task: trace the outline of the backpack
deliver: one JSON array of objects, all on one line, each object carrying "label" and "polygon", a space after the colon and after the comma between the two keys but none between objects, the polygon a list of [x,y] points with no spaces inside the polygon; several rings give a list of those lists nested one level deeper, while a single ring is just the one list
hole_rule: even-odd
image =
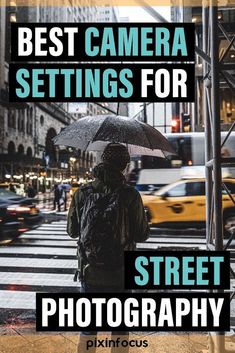
[{"label": "backpack", "polygon": [[85,192],[85,202],[81,210],[80,219],[80,236],[78,244],[78,250],[82,260],[81,279],[83,279],[83,270],[89,265],[91,268],[96,269],[120,270],[124,264],[124,251],[130,242],[129,235],[129,226],[127,210],[122,201],[120,196],[122,187],[110,193],[104,193],[94,192],[92,185],[82,187],[83,192]]}]

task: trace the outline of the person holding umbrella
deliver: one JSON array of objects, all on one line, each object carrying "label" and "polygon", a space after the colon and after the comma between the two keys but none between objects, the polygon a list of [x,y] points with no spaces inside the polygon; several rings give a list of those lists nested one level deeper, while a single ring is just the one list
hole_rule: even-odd
[{"label": "person holding umbrella", "polygon": [[[128,150],[124,145],[117,143],[110,143],[106,147],[102,155],[102,162],[94,168],[94,181],[83,186],[76,191],[73,197],[68,214],[67,231],[70,237],[79,239],[78,244],[79,268],[79,276],[81,283],[81,292],[124,292],[124,250],[134,250],[136,243],[145,241],[149,235],[149,226],[145,214],[141,198],[138,192],[134,187],[127,185],[123,172],[130,161],[130,156]],[[78,346],[78,352],[86,352],[86,341],[91,338],[89,335],[96,337],[97,332],[82,332]],[[114,335],[129,335],[129,332],[115,332]],[[128,347],[122,350],[128,352]],[[115,352],[114,347],[111,352]],[[88,352],[92,352],[91,348]]]},{"label": "person holding umbrella", "polygon": [[[155,128],[134,118],[108,114],[89,116],[80,119],[63,129],[53,140],[56,145],[68,146],[85,151],[103,151],[102,162],[94,170],[95,181],[79,188],[74,194],[68,216],[67,232],[73,239],[78,237],[79,271],[81,283],[81,291],[85,292],[112,291],[117,292],[123,290],[123,260],[124,250],[134,250],[136,242],[141,242],[147,239],[149,233],[149,229],[140,195],[134,187],[126,184],[123,172],[130,160],[130,155],[147,155],[165,158],[175,153],[169,141]],[[96,332],[83,332],[78,347],[78,352],[86,351],[87,334],[92,334],[96,336]],[[92,349],[88,351],[92,353]]]}]

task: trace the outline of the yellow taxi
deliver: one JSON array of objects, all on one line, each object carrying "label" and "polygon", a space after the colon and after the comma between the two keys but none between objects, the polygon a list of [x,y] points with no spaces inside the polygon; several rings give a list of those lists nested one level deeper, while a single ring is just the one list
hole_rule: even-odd
[{"label": "yellow taxi", "polygon": [[[160,227],[172,227],[191,226],[198,227],[205,226],[206,216],[205,179],[188,179],[186,180],[181,180],[163,187],[151,195],[142,195],[143,202],[148,219],[151,224]],[[228,229],[233,223],[235,226],[235,205],[229,197],[225,190],[222,189],[223,215],[225,229]],[[235,196],[235,179],[228,179],[223,179],[223,181],[234,198]]]}]

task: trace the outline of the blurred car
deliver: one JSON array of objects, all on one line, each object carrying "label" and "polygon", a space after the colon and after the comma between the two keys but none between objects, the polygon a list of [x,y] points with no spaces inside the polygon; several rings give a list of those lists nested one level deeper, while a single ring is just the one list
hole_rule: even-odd
[{"label": "blurred car", "polygon": [[4,183],[0,183],[0,189],[5,189],[9,190],[10,186],[10,184],[15,188],[15,190],[16,194],[21,196],[25,196],[25,193],[24,184],[20,183],[11,183],[6,182]]},{"label": "blurred car", "polygon": [[[170,228],[171,227],[181,228],[182,226],[187,227],[204,227],[206,220],[206,208],[205,185],[205,179],[189,179],[187,180],[182,180],[163,187],[151,195],[143,195],[142,197],[145,209],[149,222],[153,225]],[[234,224],[235,226],[235,206],[225,190],[222,190],[223,217],[225,232]],[[223,181],[234,198],[235,196],[235,179],[231,179],[223,179]]]},{"label": "blurred car", "polygon": [[16,237],[20,233],[37,227],[41,224],[43,220],[43,216],[34,204],[32,200],[26,197],[22,197],[16,194],[5,189],[0,189],[0,239],[7,239]]},{"label": "blurred car", "polygon": [[14,215],[14,217],[8,214],[7,215],[7,211],[8,203],[6,203],[2,200],[0,200],[0,242],[3,240],[7,240],[15,238],[16,236],[20,234],[21,226],[21,222]]}]

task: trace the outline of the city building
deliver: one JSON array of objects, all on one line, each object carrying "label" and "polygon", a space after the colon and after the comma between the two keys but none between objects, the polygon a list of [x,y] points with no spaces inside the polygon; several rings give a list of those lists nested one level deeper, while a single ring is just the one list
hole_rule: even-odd
[{"label": "city building", "polygon": [[98,22],[102,22],[106,23],[111,22],[119,22],[119,18],[118,9],[116,6],[105,5],[107,6],[100,6],[98,9]]},{"label": "city building", "polygon": [[62,128],[76,120],[76,115],[70,113],[68,107],[68,103],[9,103],[8,94],[8,70],[10,58],[10,25],[11,21],[28,22],[79,22],[92,21],[95,19],[96,7],[77,7],[75,3],[69,7],[64,8],[60,7],[46,7],[46,2],[44,2],[45,6],[27,7],[17,6],[11,2],[11,7],[0,6],[0,18],[1,22],[0,31],[0,180],[7,180],[25,182],[31,181],[37,189],[43,191],[47,188],[50,188],[53,182],[68,178],[77,178],[84,175],[93,165],[95,157],[91,153],[76,151],[66,148],[55,147],[53,143],[53,138],[59,133]]},{"label": "city building", "polygon": [[[89,111],[92,110],[96,110],[97,114],[108,114],[113,112],[114,114],[118,112],[119,115],[128,116],[129,116],[129,108],[128,103],[123,103],[123,102],[118,104],[116,103],[109,102],[107,103],[100,103],[96,108],[92,107],[94,103],[91,103],[89,107]],[[109,2],[109,5],[97,7],[97,22],[107,23],[111,23],[120,22],[118,7],[114,6],[110,6],[111,2]]]},{"label": "city building", "polygon": [[168,133],[172,131],[172,121],[174,121],[174,104],[170,103],[160,102],[157,103],[144,103],[140,105],[138,110],[134,117],[138,119],[139,120],[145,122],[159,130],[160,132],[164,133]]}]

